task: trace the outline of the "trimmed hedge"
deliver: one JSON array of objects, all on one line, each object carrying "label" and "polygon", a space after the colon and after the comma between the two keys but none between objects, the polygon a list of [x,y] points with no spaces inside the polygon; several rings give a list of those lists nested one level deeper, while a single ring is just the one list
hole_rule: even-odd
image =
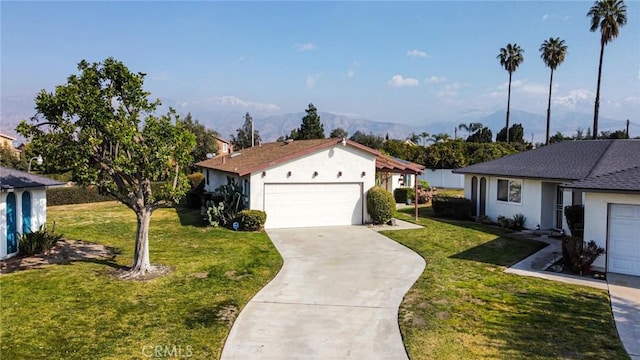
[{"label": "trimmed hedge", "polygon": [[263,229],[265,223],[267,218],[267,214],[263,211],[257,210],[241,210],[236,219],[240,226],[240,231],[259,231]]},{"label": "trimmed hedge", "polygon": [[380,187],[372,187],[367,193],[367,210],[374,224],[383,224],[389,221],[395,213],[396,204],[393,195],[386,190]]},{"label": "trimmed hedge", "polygon": [[49,188],[46,193],[48,206],[52,206],[74,204],[99,202],[116,200],[109,195],[101,195],[95,187],[84,187],[74,186],[72,187]]},{"label": "trimmed hedge", "polygon": [[472,204],[471,200],[463,198],[437,196],[432,199],[432,206],[435,216],[463,220],[471,219],[472,215]]},{"label": "trimmed hedge", "polygon": [[415,193],[413,188],[408,188],[402,187],[404,188],[396,188],[394,191],[394,198],[396,203],[400,203],[403,204],[407,202],[407,199],[411,199],[413,202],[415,199]]}]

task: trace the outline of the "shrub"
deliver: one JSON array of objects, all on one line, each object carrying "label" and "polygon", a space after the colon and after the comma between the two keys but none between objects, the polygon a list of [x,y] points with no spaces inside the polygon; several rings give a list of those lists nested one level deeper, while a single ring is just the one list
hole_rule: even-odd
[{"label": "shrub", "polygon": [[605,249],[601,247],[598,247],[595,241],[584,242],[580,237],[573,236],[563,238],[562,245],[562,251],[565,262],[573,271],[582,274],[587,273],[590,271],[592,263],[601,255],[605,253]]},{"label": "shrub", "polygon": [[374,224],[383,224],[389,221],[393,216],[395,212],[395,203],[394,198],[391,193],[380,187],[372,187],[367,193],[367,210]]},{"label": "shrub", "polygon": [[42,253],[51,250],[63,236],[62,234],[55,234],[55,231],[51,231],[46,229],[45,225],[43,225],[36,231],[35,231],[19,235],[18,242],[18,249],[20,254],[24,256],[28,256]]},{"label": "shrub", "polygon": [[190,184],[190,189],[185,195],[186,207],[194,209],[199,209],[203,204],[202,199],[204,192],[204,176],[201,172],[197,172],[191,174],[187,176]]},{"label": "shrub", "polygon": [[519,213],[513,215],[513,220],[512,229],[517,230],[522,230],[524,229],[524,225],[526,222],[526,218],[523,214]]},{"label": "shrub", "polygon": [[239,224],[240,230],[243,231],[258,231],[262,230],[266,221],[267,215],[264,211],[256,210],[243,210],[240,211],[236,220]]},{"label": "shrub", "polygon": [[574,236],[583,239],[584,233],[584,205],[572,205],[564,207],[564,213],[570,230],[573,237]]},{"label": "shrub", "polygon": [[408,198],[413,200],[415,196],[415,191],[411,188],[406,188],[402,187],[404,188],[396,188],[394,191],[393,195],[396,203],[407,203]]},{"label": "shrub", "polygon": [[74,187],[49,188],[46,193],[48,206],[52,206],[72,204],[89,203],[115,200],[114,198],[108,195],[103,195],[98,192],[97,188],[93,187],[86,187],[72,186]]},{"label": "shrub", "polygon": [[428,181],[420,179],[418,179],[418,187],[421,189],[429,190],[430,186],[430,183]]},{"label": "shrub", "polygon": [[470,199],[451,197],[437,196],[432,199],[432,207],[436,216],[463,220],[471,219],[472,209],[472,203]]},{"label": "shrub", "polygon": [[236,183],[232,177],[227,177],[227,184],[219,187],[216,191],[217,195],[222,200],[217,203],[211,200],[206,202],[205,220],[209,222],[210,225],[215,227],[220,225],[224,226],[228,226],[235,220],[238,215],[238,213],[244,209],[244,198],[242,186]]}]

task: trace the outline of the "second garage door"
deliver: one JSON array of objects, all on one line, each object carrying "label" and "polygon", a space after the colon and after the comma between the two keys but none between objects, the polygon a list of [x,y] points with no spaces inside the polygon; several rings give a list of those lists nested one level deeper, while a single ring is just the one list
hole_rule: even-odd
[{"label": "second garage door", "polygon": [[640,276],[640,206],[636,205],[628,205],[612,204],[610,207],[609,238],[608,251],[608,271],[617,273]]},{"label": "second garage door", "polygon": [[352,225],[363,223],[363,192],[361,183],[331,183],[327,184],[317,183],[310,184],[265,184],[265,201],[264,208],[268,218],[264,228],[307,227],[322,226]]}]

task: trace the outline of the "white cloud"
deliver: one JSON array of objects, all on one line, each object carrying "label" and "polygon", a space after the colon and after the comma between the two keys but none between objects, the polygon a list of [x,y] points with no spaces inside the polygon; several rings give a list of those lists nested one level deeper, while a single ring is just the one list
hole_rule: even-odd
[{"label": "white cloud", "polygon": [[351,78],[354,76],[355,76],[355,71],[351,69],[350,69],[347,74],[348,77]]},{"label": "white cloud", "polygon": [[467,86],[467,84],[455,82],[452,83],[444,85],[442,89],[441,90],[437,92],[437,96],[442,97],[456,97],[458,94],[458,90],[462,88]]},{"label": "white cloud", "polygon": [[[513,89],[518,87],[524,84],[525,83],[521,80],[516,80],[511,82],[511,88]],[[508,88],[509,82],[506,82],[498,86],[498,89],[501,90],[507,90]]]},{"label": "white cloud", "polygon": [[446,81],[446,78],[443,76],[440,77],[436,76],[432,76],[424,80],[424,83],[427,84],[433,84],[442,83]]},{"label": "white cloud", "polygon": [[250,108],[267,111],[279,111],[280,107],[274,104],[256,103],[258,102],[247,101],[234,96],[220,96],[218,97],[212,97],[206,100],[209,102],[215,104],[235,107]]},{"label": "white cloud", "polygon": [[165,81],[169,80],[169,72],[167,71],[163,71],[163,72],[156,74],[152,75],[151,78],[153,80],[161,81]]},{"label": "white cloud", "polygon": [[304,44],[294,44],[294,47],[299,51],[311,51],[316,49],[316,45],[312,43],[308,43]]},{"label": "white cloud", "polygon": [[412,57],[419,57],[424,58],[428,57],[428,54],[426,52],[415,49],[407,51],[407,56]]},{"label": "white cloud", "polygon": [[416,79],[412,78],[403,78],[403,76],[399,75],[394,75],[388,82],[388,84],[394,87],[409,87],[418,86],[420,82]]},{"label": "white cloud", "polygon": [[541,21],[543,21],[543,22],[547,20],[549,18],[549,14],[544,14],[542,17]]},{"label": "white cloud", "polygon": [[323,74],[322,73],[318,73],[318,74],[306,76],[306,85],[308,89],[312,89],[315,87],[316,83],[320,78]]},{"label": "white cloud", "polygon": [[585,89],[576,89],[568,92],[564,94],[552,97],[552,102],[555,104],[565,106],[574,109],[579,106],[583,105],[587,105],[592,103],[595,95],[593,92]]}]

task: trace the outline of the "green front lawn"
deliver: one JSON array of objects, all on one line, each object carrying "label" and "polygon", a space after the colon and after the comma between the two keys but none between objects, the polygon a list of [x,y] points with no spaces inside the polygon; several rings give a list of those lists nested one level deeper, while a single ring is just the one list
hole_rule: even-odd
[{"label": "green front lawn", "polygon": [[1,339],[0,358],[5,359],[36,359],[40,358],[73,359],[138,359],[153,355],[153,347],[160,346],[163,354],[190,355],[192,359],[214,359],[218,357],[234,316],[262,286],[274,277],[283,262],[265,233],[247,233],[194,226],[199,216],[198,212],[181,209],[162,209],[154,212],[150,232],[151,262],[171,266],[174,271],[162,277],[144,282],[118,280],[109,275],[114,269],[132,264],[135,233],[135,214],[118,203],[96,203],[92,204],[50,207],[48,211],[49,224],[56,223],[56,231],[64,233],[66,238],[86,240],[114,247],[119,253],[113,261],[86,261],[0,275],[0,333]]},{"label": "green front lawn", "polygon": [[[427,263],[425,271],[405,297],[399,315],[401,330],[410,359],[628,359],[616,331],[606,291],[503,273],[505,268],[532,253],[542,245],[538,242],[505,236],[499,229],[490,228],[469,222],[447,222],[421,217],[418,222],[424,229],[401,231],[388,231],[383,234],[407,246],[422,255]],[[420,214],[431,214],[431,208],[423,207]],[[400,213],[399,218],[409,220],[413,218],[405,213]]]}]

